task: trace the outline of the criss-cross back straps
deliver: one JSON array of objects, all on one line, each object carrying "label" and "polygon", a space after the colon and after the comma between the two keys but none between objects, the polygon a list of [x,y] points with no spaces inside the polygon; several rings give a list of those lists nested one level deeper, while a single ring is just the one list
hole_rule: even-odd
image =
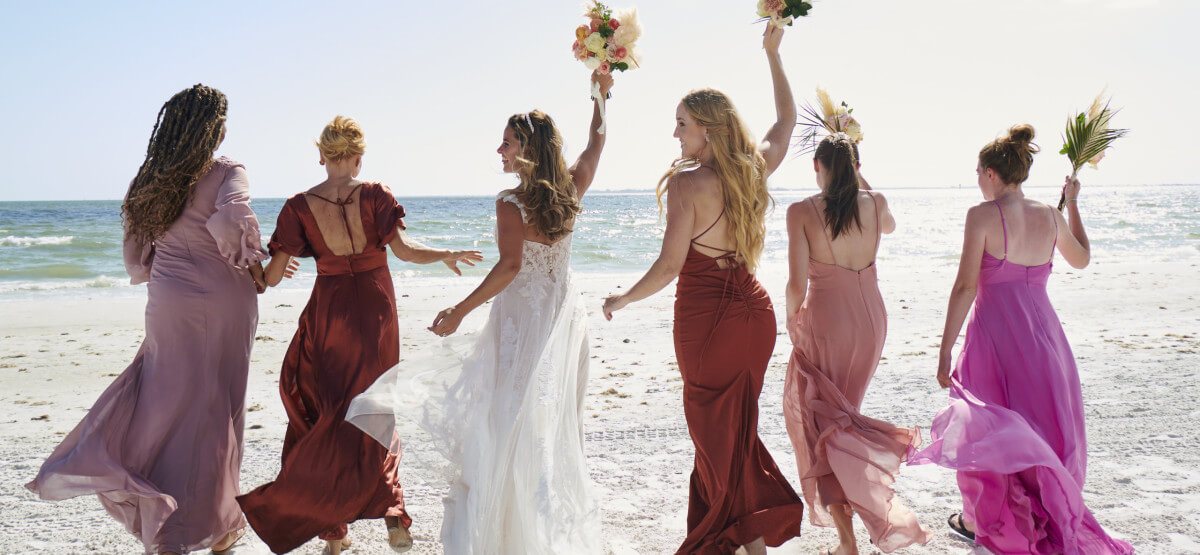
[{"label": "criss-cross back straps", "polygon": [[359,252],[354,242],[354,237],[350,227],[348,214],[345,207],[354,203],[354,194],[361,186],[361,184],[357,184],[344,199],[331,200],[314,193],[305,193],[308,195],[339,207],[347,235],[351,244],[351,254]]},{"label": "criss-cross back straps", "polygon": [[992,201],[997,208],[999,212],[1001,220],[1002,226],[1003,241],[1004,249],[1004,254],[1003,259],[1007,260],[1007,233],[1006,222],[1003,211],[998,201]]},{"label": "criss-cross back straps", "polygon": [[707,245],[698,241],[702,237],[715,227],[718,222],[724,217],[726,210],[723,208],[721,213],[716,220],[715,220],[702,232],[691,239],[692,244],[713,250],[728,253],[726,254],[736,252],[731,250],[718,248]]}]

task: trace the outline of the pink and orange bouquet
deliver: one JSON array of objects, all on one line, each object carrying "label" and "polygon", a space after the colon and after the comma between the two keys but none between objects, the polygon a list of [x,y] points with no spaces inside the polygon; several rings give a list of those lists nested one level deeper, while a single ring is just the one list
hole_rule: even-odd
[{"label": "pink and orange bouquet", "polygon": [[760,21],[769,21],[771,25],[781,28],[792,25],[795,18],[807,16],[812,7],[811,3],[805,0],[759,0],[757,11]]},{"label": "pink and orange bouquet", "polygon": [[579,26],[575,31],[576,39],[572,47],[574,56],[590,69],[606,74],[616,71],[625,71],[640,67],[636,41],[640,38],[642,30],[638,21],[636,8],[621,10],[615,14],[604,4],[597,0],[585,6],[584,16],[589,19],[589,23]]}]

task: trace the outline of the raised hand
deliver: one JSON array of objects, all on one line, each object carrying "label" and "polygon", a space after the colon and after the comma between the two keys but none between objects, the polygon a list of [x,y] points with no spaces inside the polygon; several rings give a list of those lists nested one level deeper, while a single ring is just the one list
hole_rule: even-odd
[{"label": "raised hand", "polygon": [[454,333],[461,323],[462,319],[465,315],[465,311],[450,307],[440,312],[435,318],[434,322],[428,329],[439,336],[445,337]]},{"label": "raised hand", "polygon": [[449,251],[443,261],[448,267],[452,271],[461,277],[462,273],[457,264],[461,262],[469,266],[474,266],[475,262],[479,262],[483,260],[481,251],[473,250],[461,250],[457,251]]},{"label": "raised hand", "polygon": [[784,30],[772,24],[768,23],[763,34],[763,48],[770,54],[778,54]]},{"label": "raised hand", "polygon": [[611,73],[606,74],[602,74],[598,71],[594,71],[591,75],[591,82],[594,84],[599,84],[600,88],[600,94],[607,98],[614,83],[613,77]]},{"label": "raised hand", "polygon": [[1063,191],[1063,198],[1067,201],[1075,200],[1078,196],[1081,186],[1081,185],[1078,179],[1070,176],[1066,176]]}]

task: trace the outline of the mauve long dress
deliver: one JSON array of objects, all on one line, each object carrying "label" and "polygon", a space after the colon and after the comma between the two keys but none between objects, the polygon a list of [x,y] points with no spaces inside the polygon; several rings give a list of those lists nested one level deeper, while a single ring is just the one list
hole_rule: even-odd
[{"label": "mauve long dress", "polygon": [[1053,261],[1032,267],[1007,262],[1007,228],[998,202],[1005,239],[1003,260],[984,252],[974,306],[953,378],[950,405],[936,415],[931,430],[931,445],[910,457],[910,464],[932,463],[957,470],[965,520],[974,524],[977,543],[998,554],[1132,554],[1132,545],[1109,536],[1083,503],[1087,450],[1081,385],[1071,349],[1046,290]]},{"label": "mauve long dress", "polygon": [[[785,383],[783,410],[790,439],[793,443],[803,493],[813,525],[829,527],[835,525],[826,507],[833,504],[848,504],[862,520],[874,545],[886,553],[916,543],[924,545],[931,537],[931,531],[918,523],[914,514],[894,499],[893,480],[911,448],[920,444],[920,432],[864,416],[858,411],[880,359],[887,331],[887,314],[878,286],[875,262],[858,271],[809,259],[808,289],[803,306],[787,327],[794,346]],[[880,215],[876,206],[875,249],[879,243]],[[827,229],[823,233],[832,253],[832,244]],[[816,204],[810,199],[813,211],[820,217]]]},{"label": "mauve long dress", "polygon": [[185,552],[209,548],[227,533],[246,525],[235,499],[239,486],[248,364],[258,319],[256,290],[246,267],[267,258],[260,244],[258,222],[249,205],[248,180],[243,166],[222,156],[196,184],[193,199],[166,233],[149,245],[128,237],[124,246],[126,268],[133,284],[148,282],[145,340],[130,366],[104,391],[85,417],[52,453],[28,488],[49,501],[96,493],[104,507],[144,544],[147,553],[166,551]]},{"label": "mauve long dress", "polygon": [[683,400],[685,416],[695,449],[694,469],[691,475],[686,537],[677,553],[728,554],[760,537],[773,548],[800,534],[803,512],[802,502],[781,472],[757,434],[758,400],[776,338],[776,322],[771,302],[764,288],[744,266],[736,263],[732,251],[715,258],[690,248],[677,283],[674,326],[675,350],[684,385]]},{"label": "mauve long dress", "polygon": [[[387,188],[377,183],[364,183],[358,194],[357,205],[367,243],[362,253],[345,256],[335,255],[326,245],[304,194],[293,195],[283,206],[269,246],[272,252],[280,250],[294,257],[316,257],[318,277],[283,362],[280,378],[281,397],[289,418],[282,454],[282,468],[276,480],[238,498],[250,524],[273,551],[281,553],[297,548],[316,536],[329,540],[344,538],[350,521],[398,516],[406,528],[412,523],[404,508],[403,493],[398,476],[399,440],[393,441],[396,454],[344,419],[350,402],[399,361],[399,336],[395,295],[385,247],[403,225],[404,211]],[[354,217],[354,194],[341,206],[347,218]]]}]

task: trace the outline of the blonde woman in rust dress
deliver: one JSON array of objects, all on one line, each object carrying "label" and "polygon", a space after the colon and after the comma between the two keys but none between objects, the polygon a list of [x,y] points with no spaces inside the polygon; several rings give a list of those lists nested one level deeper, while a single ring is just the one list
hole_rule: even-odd
[{"label": "blonde woman in rust dress", "polygon": [[244,406],[249,360],[258,318],[256,288],[261,292],[262,260],[258,222],[249,205],[248,181],[244,166],[227,158],[212,158],[225,133],[227,98],[215,88],[197,85],[176,94],[162,107],[148,146],[146,158],[130,186],[122,208],[125,224],[124,259],[132,284],[147,283],[146,337],[132,363],[103,393],[76,428],[63,440],[27,487],[45,499],[58,500],[95,493],[104,507],[143,543],[147,553],[181,553],[212,548],[216,553],[229,549],[242,534],[245,523],[237,503],[244,422]]},{"label": "blonde woman in rust dress", "polygon": [[879,361],[886,336],[887,314],[878,287],[875,261],[881,235],[895,230],[895,221],[882,194],[868,190],[857,171],[857,149],[849,137],[840,132],[824,139],[815,150],[814,168],[821,193],[788,207],[790,281],[787,290],[787,327],[794,346],[786,379],[783,406],[788,432],[794,447],[802,489],[813,525],[837,527],[840,544],[830,552],[840,555],[858,553],[851,520],[856,513],[862,520],[875,546],[885,552],[929,540],[931,533],[895,500],[891,485],[910,448],[920,442],[919,433],[861,415],[859,409]]},{"label": "blonde woman in rust dress", "polygon": [[750,555],[765,553],[765,546],[777,546],[800,534],[803,506],[757,434],[758,400],[776,337],[776,322],[770,298],[753,273],[763,250],[766,214],[770,201],[766,179],[783,161],[796,120],[794,102],[783,71],[778,50],[783,31],[769,25],[763,42],[771,72],[778,118],[761,144],[757,144],[726,94],[708,88],[687,93],[676,109],[676,137],[680,140],[681,156],[660,183],[659,194],[667,193],[667,220],[661,254],[644,277],[624,294],[609,297],[603,305],[606,316],[665,287],[678,275],[674,324],[675,349],[684,384],[683,407],[696,453],[691,482],[686,536],[678,553],[731,553],[743,546]]},{"label": "blonde woman in rust dress", "polygon": [[347,523],[362,519],[385,518],[390,546],[400,551],[411,547],[410,524],[398,478],[399,438],[392,436],[389,449],[344,420],[349,402],[399,360],[399,336],[395,296],[385,248],[390,246],[399,259],[422,264],[444,262],[457,273],[456,263],[482,260],[478,251],[433,250],[409,239],[403,230],[404,210],[385,185],[357,180],[365,147],[361,128],[354,120],[338,116],[324,129],[318,147],[329,178],[308,191],[289,198],[282,209],[270,244],[271,260],[266,269],[267,284],[277,285],[291,257],[315,257],[319,273],[280,372],[280,390],[289,421],[282,454],[282,467],[276,480],[238,498],[249,522],[272,550],[280,554],[296,548],[318,535],[327,542],[327,551],[336,554],[349,545]]}]

